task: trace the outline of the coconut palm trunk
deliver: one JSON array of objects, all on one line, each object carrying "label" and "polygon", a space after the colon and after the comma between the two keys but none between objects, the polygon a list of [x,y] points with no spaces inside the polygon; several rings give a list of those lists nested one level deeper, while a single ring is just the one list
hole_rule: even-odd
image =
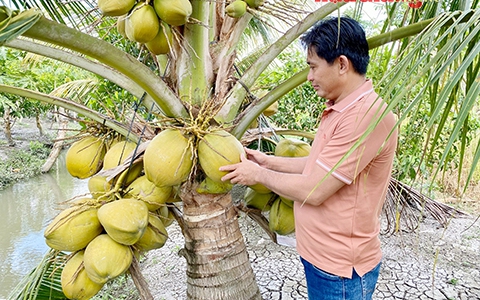
[{"label": "coconut palm trunk", "polygon": [[185,247],[181,253],[187,261],[187,299],[204,300],[212,300],[233,299],[244,300],[261,299],[260,292],[256,282],[254,273],[251,267],[244,239],[240,229],[237,217],[238,213],[233,204],[231,194],[197,194],[194,187],[188,189],[182,197],[183,205],[183,231],[185,239]]}]

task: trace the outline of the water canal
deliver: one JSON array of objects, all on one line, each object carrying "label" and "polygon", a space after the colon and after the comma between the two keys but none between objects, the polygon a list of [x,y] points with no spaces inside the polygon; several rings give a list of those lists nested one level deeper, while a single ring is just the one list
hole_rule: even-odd
[{"label": "water canal", "polygon": [[41,175],[15,184],[5,189],[0,191],[0,263],[0,299],[6,299],[9,294],[20,281],[26,275],[39,263],[48,250],[43,237],[43,232],[45,228],[62,207],[62,202],[76,196],[82,195],[88,192],[87,180],[80,180],[73,177],[66,171],[64,155],[57,160],[55,168],[50,173]]}]

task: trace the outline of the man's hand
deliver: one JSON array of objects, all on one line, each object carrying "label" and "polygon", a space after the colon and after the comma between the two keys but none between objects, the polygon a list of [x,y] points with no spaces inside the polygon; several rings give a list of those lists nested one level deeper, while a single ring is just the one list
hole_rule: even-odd
[{"label": "man's hand", "polygon": [[247,155],[253,159],[251,160],[247,159],[244,155],[241,155],[241,162],[236,164],[226,165],[219,168],[220,171],[225,171],[229,173],[222,177],[222,181],[226,181],[230,180],[231,183],[236,184],[240,184],[248,186],[258,183],[256,179],[259,172],[262,169],[257,162],[258,160],[263,161],[262,155],[266,156],[266,155],[258,151],[246,149]]},{"label": "man's hand", "polygon": [[267,155],[264,153],[257,150],[249,149],[250,148],[245,148],[245,151],[247,155],[247,159],[258,164],[260,166],[266,168],[268,168],[268,162],[267,164],[268,159],[268,155]]}]

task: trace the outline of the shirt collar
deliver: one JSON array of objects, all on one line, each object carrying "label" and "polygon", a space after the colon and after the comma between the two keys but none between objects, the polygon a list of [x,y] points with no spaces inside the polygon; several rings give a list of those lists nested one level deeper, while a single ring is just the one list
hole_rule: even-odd
[{"label": "shirt collar", "polygon": [[334,101],[329,101],[325,104],[327,104],[327,109],[330,110],[334,110],[340,112],[344,111],[346,109],[370,93],[373,92],[373,85],[371,79],[367,79],[362,85],[353,92],[338,103],[332,102]]}]

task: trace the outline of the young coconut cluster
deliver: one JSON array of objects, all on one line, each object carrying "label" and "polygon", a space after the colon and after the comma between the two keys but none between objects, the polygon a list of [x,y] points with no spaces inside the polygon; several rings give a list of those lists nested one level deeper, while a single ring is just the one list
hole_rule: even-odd
[{"label": "young coconut cluster", "polygon": [[105,138],[87,135],[71,145],[66,156],[66,165],[70,175],[87,180],[91,198],[86,197],[73,201],[68,208],[59,213],[46,228],[44,234],[48,246],[59,251],[71,252],[71,256],[64,267],[61,276],[62,290],[68,299],[89,299],[97,293],[106,282],[126,272],[132,263],[134,256],[163,246],[168,238],[168,234],[165,228],[175,220],[167,208],[167,203],[177,201],[172,187],[157,187],[143,175],[143,161],[135,161],[119,175],[110,180],[105,176],[99,175],[100,171],[114,168],[125,162],[129,163],[137,145],[133,142],[116,139],[109,141]]},{"label": "young coconut cluster", "polygon": [[265,0],[235,0],[231,2],[225,7],[225,11],[227,15],[233,18],[238,18],[243,16],[247,11],[247,9],[256,9],[260,7],[260,6],[264,4]]},{"label": "young coconut cluster", "polygon": [[[103,15],[117,18],[117,31],[124,37],[134,42],[145,45],[153,54],[158,55],[169,53],[174,39],[173,38],[172,26],[181,26],[187,23],[192,13],[192,6],[190,0],[98,0],[97,4],[99,9]],[[247,8],[252,9],[256,9],[264,3],[264,0],[235,0],[227,5],[225,9],[226,14],[231,17],[238,18],[242,16],[247,12]]]},{"label": "young coconut cluster", "polygon": [[131,0],[98,0],[98,7],[103,15],[117,18],[117,31],[124,37],[134,42],[144,44],[150,51],[156,55],[165,54],[169,53],[173,40],[173,36],[171,26],[180,26],[185,24],[188,20],[192,12],[192,6],[189,0],[147,0],[143,1]]},{"label": "young coconut cluster", "polygon": [[[119,139],[110,142],[105,138],[88,135],[73,143],[67,152],[66,159],[67,169],[71,175],[83,179],[88,179],[88,186],[91,198],[86,197],[73,201],[68,208],[59,213],[47,227],[44,233],[47,245],[53,249],[72,253],[62,272],[61,282],[64,294],[70,299],[88,299],[97,293],[105,283],[128,271],[135,255],[162,247],[168,238],[168,234],[165,228],[171,224],[174,219],[167,206],[179,200],[176,193],[178,187],[197,171],[201,170],[203,181],[196,191],[202,193],[226,193],[233,186],[229,183],[225,183],[220,180],[227,173],[218,171],[220,166],[239,162],[244,149],[242,145],[233,135],[222,129],[188,131],[178,128],[172,127],[163,130],[149,141],[142,158],[136,158],[137,143]],[[119,166],[121,173],[111,179],[106,175]]]},{"label": "young coconut cluster", "polygon": [[196,191],[200,193],[227,193],[233,186],[229,183],[222,182],[221,178],[227,173],[219,171],[220,166],[236,163],[240,162],[240,157],[244,152],[243,145],[232,135],[228,132],[222,129],[215,129],[205,133],[199,133],[185,132],[180,129],[174,128],[170,128],[164,130],[153,138],[145,151],[143,159],[145,168],[146,177],[158,187],[173,186],[178,185],[187,180],[196,165],[197,158],[201,169],[206,177]]},{"label": "young coconut cluster", "polygon": [[[269,229],[281,235],[287,235],[295,231],[294,212],[293,201],[280,196],[276,194],[261,184],[257,184],[246,188],[244,200],[247,207],[258,209],[264,212],[268,212]],[[286,157],[303,157],[309,155],[311,147],[308,143],[295,139],[287,138],[280,140],[275,149],[274,155]]]}]

